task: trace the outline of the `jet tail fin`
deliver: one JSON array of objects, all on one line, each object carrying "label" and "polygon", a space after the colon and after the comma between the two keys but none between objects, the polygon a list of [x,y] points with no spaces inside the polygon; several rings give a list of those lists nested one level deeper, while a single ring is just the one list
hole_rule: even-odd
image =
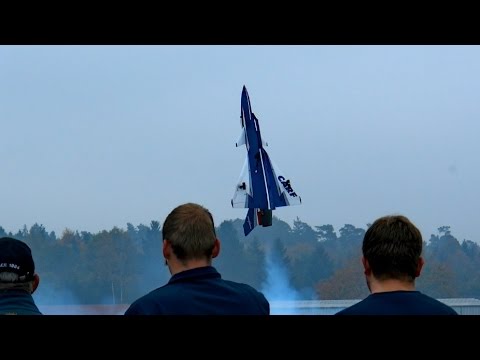
[{"label": "jet tail fin", "polygon": [[243,223],[244,235],[246,236],[251,232],[256,225],[258,225],[258,219],[255,215],[257,209],[253,208],[249,208],[244,224]]}]

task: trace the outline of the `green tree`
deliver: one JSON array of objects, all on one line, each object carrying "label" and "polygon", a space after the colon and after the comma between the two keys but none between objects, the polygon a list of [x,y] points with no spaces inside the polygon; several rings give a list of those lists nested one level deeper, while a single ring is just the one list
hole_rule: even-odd
[{"label": "green tree", "polygon": [[302,221],[297,217],[293,223],[293,227],[291,231],[291,238],[295,239],[295,244],[300,242],[309,244],[313,244],[317,243],[317,234],[309,225]]},{"label": "green tree", "polygon": [[[472,277],[478,270],[478,265],[465,252],[465,248],[461,246],[459,242],[452,234],[449,226],[443,226],[438,228],[438,235],[432,234],[429,242],[424,251],[424,256],[426,261],[424,271],[428,275],[430,271],[435,271],[430,275],[430,282],[439,288],[434,290],[430,284],[429,291],[446,295],[458,297],[468,297]],[[435,278],[438,276],[445,276],[453,283],[448,286]],[[433,269],[428,268],[428,264],[433,264]]]},{"label": "green tree", "polygon": [[350,224],[346,224],[339,230],[340,236],[336,238],[332,236],[322,242],[328,255],[330,256],[334,265],[334,269],[338,270],[348,265],[348,263],[353,258],[360,259],[362,255],[361,250],[365,230],[361,228],[357,228]]},{"label": "green tree", "polygon": [[333,274],[333,264],[330,258],[326,252],[322,243],[316,243],[311,251],[296,260],[292,268],[293,278],[293,284],[297,290],[305,294],[315,294],[315,287],[319,282],[328,278]]},{"label": "green tree", "polygon": [[245,282],[250,285],[259,290],[262,288],[262,284],[266,281],[267,276],[266,271],[266,265],[265,252],[263,246],[258,238],[254,237],[249,245],[246,249],[246,256],[247,264],[244,269],[245,277]]},{"label": "green tree", "polygon": [[98,303],[109,303],[113,304],[122,303],[127,303],[133,300],[137,295],[129,293],[129,291],[138,279],[138,273],[135,264],[135,258],[136,248],[130,238],[124,230],[115,227],[110,231],[102,230],[104,231],[94,235],[92,241],[88,244],[89,260],[89,266],[94,269],[91,290],[91,301]]},{"label": "green tree", "polygon": [[0,237],[4,237],[9,236],[5,231],[4,228],[0,226]]},{"label": "green tree", "polygon": [[219,256],[213,259],[213,264],[222,275],[224,278],[235,281],[246,282],[248,277],[245,273],[245,269],[249,266],[244,249],[244,247],[238,238],[237,233],[233,225],[232,221],[223,221],[216,230],[217,236],[221,243]]},{"label": "green tree", "polygon": [[337,240],[337,235],[332,225],[328,224],[329,225],[315,226],[316,230],[317,228],[316,233],[317,239],[320,241],[332,241],[330,242]]},{"label": "green tree", "polygon": [[141,275],[139,280],[136,284],[136,291],[142,293],[153,290],[167,282],[170,276],[168,269],[164,264],[164,259],[162,250],[163,240],[159,222],[152,220],[149,227],[142,224],[137,225],[137,231],[132,227],[127,227],[127,232],[133,243],[139,250],[139,255],[136,259],[135,266]]}]

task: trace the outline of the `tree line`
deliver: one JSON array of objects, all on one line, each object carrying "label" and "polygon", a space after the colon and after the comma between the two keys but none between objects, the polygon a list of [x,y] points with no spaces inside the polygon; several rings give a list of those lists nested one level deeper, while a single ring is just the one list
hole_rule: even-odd
[{"label": "tree line", "polygon": [[[15,233],[7,232],[0,225],[0,236],[10,236],[24,241],[31,247],[41,282],[35,295],[37,303],[47,305],[92,304],[128,304],[140,296],[166,283],[170,277],[168,269],[164,264],[161,248],[161,224],[152,220],[149,226],[141,224],[137,226],[127,223],[126,229],[117,227],[95,233],[65,229],[60,237],[36,223],[28,229],[26,225]],[[262,291],[271,279],[273,269],[280,270],[284,280],[297,295],[297,299],[309,300],[346,299],[360,299],[368,295],[361,263],[361,244],[366,230],[347,223],[336,231],[332,225],[311,226],[296,218],[292,226],[274,216],[272,227],[257,227],[246,238],[243,234],[243,220],[239,219],[223,221],[216,229],[217,236],[221,241],[221,254],[212,261],[224,278],[247,283]],[[464,239],[460,242],[451,232],[449,226],[442,226],[428,240],[424,240],[424,257],[426,262],[422,274],[417,281],[417,289],[437,298],[480,298],[480,247],[476,242]]]}]

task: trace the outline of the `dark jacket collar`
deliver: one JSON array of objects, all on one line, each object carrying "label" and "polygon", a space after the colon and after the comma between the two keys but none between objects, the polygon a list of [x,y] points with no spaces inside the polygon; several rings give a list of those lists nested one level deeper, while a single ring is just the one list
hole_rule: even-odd
[{"label": "dark jacket collar", "polygon": [[221,278],[220,273],[212,266],[203,266],[205,267],[200,267],[192,269],[187,270],[177,273],[171,277],[168,283],[172,283],[202,279],[211,278]]}]

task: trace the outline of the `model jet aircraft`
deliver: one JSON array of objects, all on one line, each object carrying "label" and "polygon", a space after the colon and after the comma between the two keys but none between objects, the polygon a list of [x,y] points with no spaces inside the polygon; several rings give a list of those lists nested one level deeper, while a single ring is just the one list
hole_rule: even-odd
[{"label": "model jet aircraft", "polygon": [[243,227],[245,236],[249,234],[256,225],[267,226],[272,226],[272,211],[277,207],[301,204],[301,198],[293,189],[289,179],[270,159],[264,148],[268,144],[262,141],[258,119],[251,110],[251,104],[247,90],[244,85],[242,92],[241,101],[241,120],[242,132],[236,146],[246,145],[247,156],[231,202],[233,208],[249,208]]}]

